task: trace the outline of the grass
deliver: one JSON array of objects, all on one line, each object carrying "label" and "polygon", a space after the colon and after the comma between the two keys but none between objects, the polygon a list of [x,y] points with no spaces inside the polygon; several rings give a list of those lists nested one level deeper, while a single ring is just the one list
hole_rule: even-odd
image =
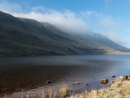
[{"label": "grass", "polygon": [[78,94],[70,96],[69,98],[130,98],[130,81],[123,78],[117,78],[114,83],[112,83],[111,82],[110,87],[98,90],[93,90],[90,92],[88,92],[86,91],[81,94]]},{"label": "grass", "polygon": [[[110,87],[101,89],[99,90],[93,90],[90,92],[88,92],[86,91],[80,94],[70,95],[69,88],[68,89],[67,85],[63,84],[59,89],[59,92],[55,92],[53,94],[51,88],[46,95],[43,91],[42,93],[38,95],[32,96],[28,94],[28,95],[24,97],[23,94],[23,93],[22,91],[21,98],[130,98],[130,82],[129,80],[124,78],[126,76],[122,76],[118,78],[113,82],[114,81],[110,82]],[[2,98],[8,98],[7,94],[5,97]]]},{"label": "grass", "polygon": [[[42,90],[42,93],[34,96],[35,95],[30,95],[28,94],[24,97],[23,94],[23,93],[22,91],[21,98],[61,98],[65,98],[69,96],[69,89],[67,85],[65,84],[64,84],[59,88],[59,92],[54,92],[53,94],[51,89],[49,89],[47,94],[45,94]],[[6,97],[2,97],[4,98],[8,98],[7,95]]]}]

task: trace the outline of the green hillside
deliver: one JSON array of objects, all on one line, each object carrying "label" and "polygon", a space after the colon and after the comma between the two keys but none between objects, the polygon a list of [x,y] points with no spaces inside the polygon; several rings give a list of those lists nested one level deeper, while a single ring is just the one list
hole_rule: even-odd
[{"label": "green hillside", "polygon": [[[13,16],[6,13],[0,12],[0,56],[30,56],[49,55],[78,55],[97,54],[108,54],[111,52],[118,52],[123,50],[123,52],[127,52],[129,51],[128,49],[117,44],[111,41],[112,42],[108,45],[100,42],[88,35],[84,38],[78,36],[74,36],[64,32],[56,28],[55,26],[48,23],[41,23],[35,20],[29,19],[19,18],[13,17]],[[118,45],[118,48],[116,48],[110,47],[112,43]]]}]

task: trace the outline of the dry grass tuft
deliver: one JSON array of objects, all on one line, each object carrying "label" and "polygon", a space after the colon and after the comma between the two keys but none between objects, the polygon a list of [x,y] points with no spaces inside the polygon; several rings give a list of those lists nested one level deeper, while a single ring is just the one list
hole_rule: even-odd
[{"label": "dry grass tuft", "polygon": [[69,90],[66,84],[63,84],[60,88],[59,92],[60,90],[60,98],[64,98],[68,96],[69,96]]}]

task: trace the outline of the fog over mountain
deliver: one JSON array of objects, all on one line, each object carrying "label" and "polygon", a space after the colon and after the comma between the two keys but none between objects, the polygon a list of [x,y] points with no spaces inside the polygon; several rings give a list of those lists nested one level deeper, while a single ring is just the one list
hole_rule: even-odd
[{"label": "fog over mountain", "polygon": [[33,10],[31,12],[27,13],[10,13],[16,17],[20,17],[32,19],[36,20],[40,22],[45,22],[49,23],[56,26],[54,27],[58,27],[57,28],[66,32],[66,31],[70,33],[87,33],[88,30],[89,32],[89,28],[86,23],[75,15],[76,14],[67,10],[64,10],[66,11],[62,13],[55,10],[49,9],[47,11],[39,12],[39,9],[43,9],[44,8],[40,8],[36,7],[37,8],[33,8]]},{"label": "fog over mountain", "polygon": [[[15,17],[9,14],[2,12],[0,12],[0,56],[30,56],[49,55],[78,55],[97,54],[127,54],[130,50],[126,48],[119,45],[101,34],[94,33],[93,31],[89,30],[85,24],[83,24],[82,30],[77,24],[71,25],[69,25],[69,22],[67,22],[69,27],[68,29],[62,25],[61,26],[48,23],[43,21],[44,22],[39,22],[35,20],[23,18]],[[72,27],[73,29],[70,28]]]}]

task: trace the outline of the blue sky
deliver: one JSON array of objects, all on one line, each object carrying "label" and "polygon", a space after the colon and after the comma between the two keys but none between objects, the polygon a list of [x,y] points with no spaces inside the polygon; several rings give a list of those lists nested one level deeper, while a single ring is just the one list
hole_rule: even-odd
[{"label": "blue sky", "polygon": [[129,39],[130,33],[130,21],[129,23],[130,17],[130,0],[0,0],[0,10],[6,12],[7,12],[17,17],[21,17],[34,19],[40,21],[47,22],[57,25],[55,26],[60,26],[65,29],[72,31],[70,32],[83,33],[81,32],[86,33],[90,31],[97,33],[101,33],[119,44],[124,46],[130,48],[130,37]]}]

